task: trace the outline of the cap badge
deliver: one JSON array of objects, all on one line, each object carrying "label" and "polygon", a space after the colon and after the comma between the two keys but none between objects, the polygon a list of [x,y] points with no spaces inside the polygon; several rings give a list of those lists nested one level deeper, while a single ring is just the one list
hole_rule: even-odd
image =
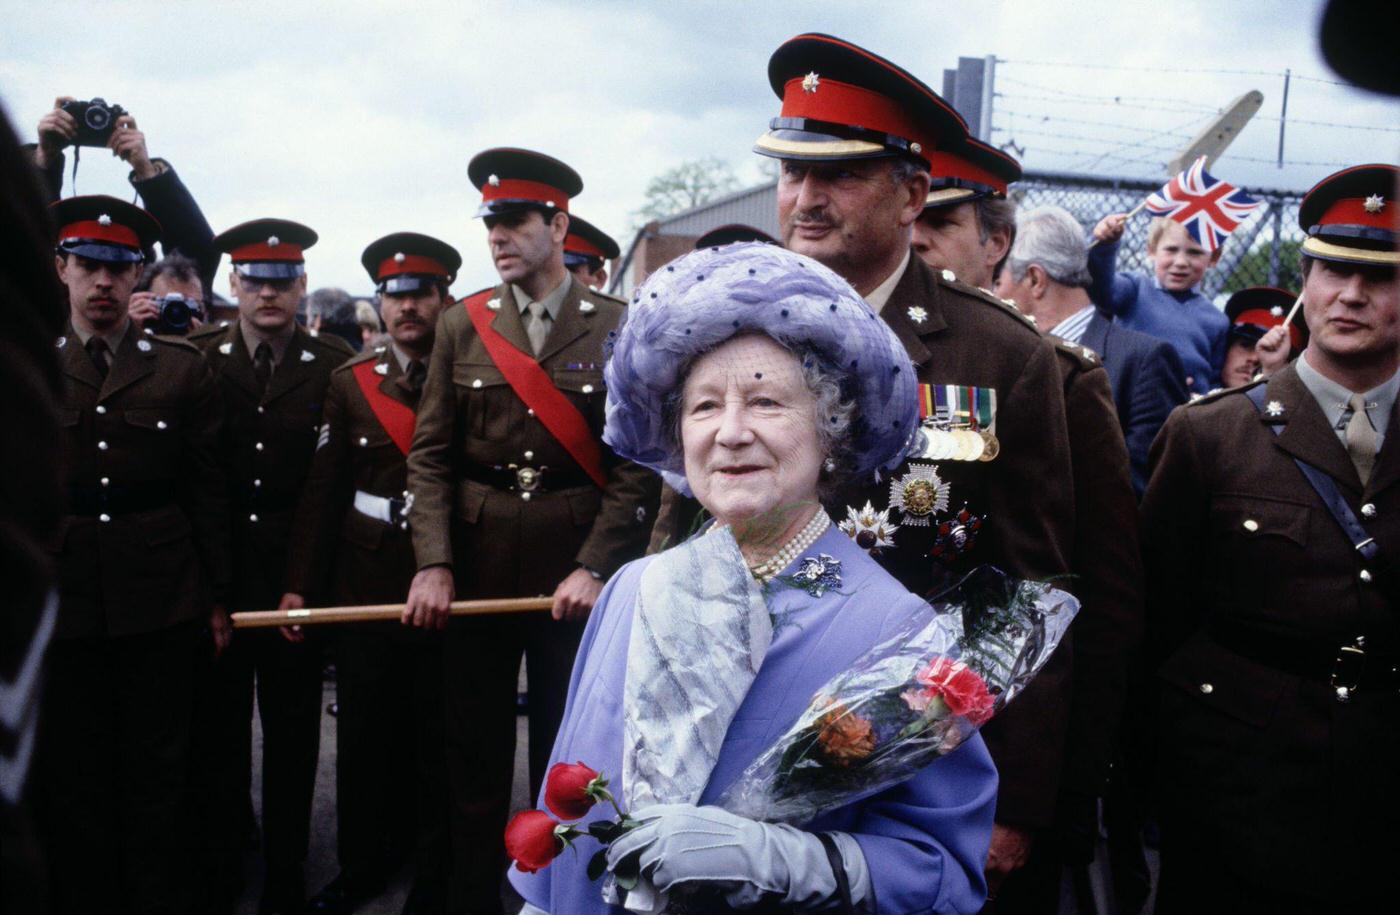
[{"label": "cap badge", "polygon": [[136,345],[139,351],[143,352],[149,352],[152,348],[150,342],[144,339],[141,339],[137,341]]},{"label": "cap badge", "polygon": [[394,255],[394,261],[399,264],[403,264],[406,260],[406,256],[403,252],[399,252]]},{"label": "cap badge", "polygon": [[268,237],[267,244],[270,247],[276,247],[280,244],[280,240],[276,235]]},{"label": "cap badge", "polygon": [[109,226],[113,223],[110,215],[103,213],[98,218],[98,223],[103,226]]},{"label": "cap badge", "polygon": [[373,370],[377,375],[386,376],[388,372],[388,367],[387,363],[379,362],[381,363],[376,364]]},{"label": "cap badge", "polygon": [[300,355],[300,361],[304,363],[308,363],[315,360],[315,355],[309,351],[303,350]]},{"label": "cap badge", "polygon": [[585,301],[581,301],[579,307],[580,314],[590,314],[595,311],[595,307],[591,302]]},{"label": "cap badge", "polygon": [[948,486],[943,482],[934,468],[930,466],[915,466],[902,478],[892,481],[890,499],[890,505],[903,513],[905,524],[928,527],[932,516],[947,509],[949,498]]},{"label": "cap badge", "polygon": [[1270,310],[1271,316],[1277,317],[1281,317],[1285,314],[1282,306],[1275,305]]},{"label": "cap badge", "polygon": [[910,145],[910,151],[915,154],[920,154],[922,151],[922,145],[917,142],[912,142]]},{"label": "cap badge", "polygon": [[495,174],[491,174],[487,179],[490,186],[496,187],[500,186],[500,181],[499,177]]},{"label": "cap badge", "polygon": [[233,342],[224,342],[217,348],[221,354],[226,356],[231,354],[233,347]]},{"label": "cap badge", "polygon": [[1372,194],[1365,199],[1363,206],[1367,213],[1378,213],[1382,211],[1386,202],[1382,196],[1378,194]]},{"label": "cap badge", "polygon": [[1272,418],[1281,417],[1284,412],[1284,408],[1281,402],[1274,400],[1268,402],[1265,408],[1266,415]]},{"label": "cap badge", "polygon": [[811,93],[815,93],[819,87],[820,83],[820,79],[817,73],[813,71],[808,73],[802,80],[802,88],[804,92]]},{"label": "cap badge", "polygon": [[907,313],[909,318],[916,323],[921,324],[927,319],[927,310],[920,306],[913,306],[908,309]]},{"label": "cap badge", "polygon": [[848,518],[838,523],[838,528],[854,540],[859,547],[873,554],[880,549],[894,546],[894,535],[899,526],[889,521],[889,508],[877,512],[868,500],[862,510],[847,506]]}]

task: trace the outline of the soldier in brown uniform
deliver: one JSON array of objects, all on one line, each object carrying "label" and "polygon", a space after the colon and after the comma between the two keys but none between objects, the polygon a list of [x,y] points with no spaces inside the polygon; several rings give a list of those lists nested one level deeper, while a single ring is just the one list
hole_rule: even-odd
[{"label": "soldier in brown uniform", "polygon": [[143,248],[158,236],[159,226],[146,212],[113,197],[72,197],[52,206],[57,232],[57,271],[68,292],[71,319],[58,343],[64,386],[61,413],[68,507],[54,542],[59,571],[60,609],[50,654],[37,764],[37,821],[51,872],[51,894],[56,912],[179,911],[183,844],[181,805],[189,785],[192,702],[198,665],[210,646],[207,626],[213,618],[226,640],[225,594],[229,584],[227,511],[218,451],[222,410],[210,371],[197,350],[182,340],[144,335],[127,317],[128,298],[140,274]]},{"label": "soldier in brown uniform", "polygon": [[[219,385],[227,413],[223,447],[232,510],[234,584],[231,605],[236,610],[274,610],[285,592],[295,502],[304,487],[323,420],[323,406],[331,372],[354,353],[336,337],[313,338],[295,322],[296,307],[306,288],[303,251],[317,241],[314,230],[279,218],[243,223],[216,236],[215,244],[232,258],[231,289],[239,303],[239,319],[226,326],[205,327],[189,338],[205,352]],[[251,769],[251,717],[255,677],[264,740],[262,826],[267,875],[262,901],[263,911],[276,912],[300,907],[304,898],[301,867],[308,847],[310,812],[319,742],[322,652],[318,636],[257,630],[239,633],[218,666],[216,688],[201,727],[210,728],[206,777],[210,777],[211,828],[222,831],[222,864],[239,870]]]},{"label": "soldier in brown uniform", "polygon": [[[1074,535],[1075,507],[1063,384],[1054,349],[1014,307],[911,256],[911,228],[924,209],[935,154],[966,142],[966,125],[946,103],[914,76],[869,52],[829,35],[802,35],[782,45],[769,61],[769,82],[782,100],[782,112],[756,144],[755,152],[782,160],[777,203],[784,244],[837,270],[867,299],[903,342],[917,370],[930,415],[922,455],[880,483],[851,489],[827,507],[858,542],[868,543],[888,570],[913,592],[925,594],[951,583],[978,564],[991,563],[1012,574],[1041,580],[1066,573]],[[1064,643],[1017,703],[982,731],[1001,775],[997,819],[989,865],[992,888],[1025,852],[1017,835],[1050,825],[1053,816],[1071,687],[1070,645]]]},{"label": "soldier in brown uniform", "polygon": [[515,695],[520,656],[528,658],[530,719],[529,746],[532,796],[536,795],[562,713],[572,661],[588,614],[607,576],[644,551],[660,483],[650,472],[617,458],[601,443],[606,393],[602,373],[607,338],[623,316],[623,303],[588,289],[565,270],[563,256],[569,200],[583,188],[577,173],[558,160],[525,150],[497,149],[477,155],[468,173],[485,198],[480,211],[502,283],[446,310],[440,319],[409,460],[410,514],[418,572],[410,592],[408,613],[443,623],[453,594],[466,599],[554,594],[553,612],[459,620],[449,628],[445,648],[448,767],[451,801],[450,909],[500,910],[499,888],[505,862],[502,834],[508,811],[515,740]]},{"label": "soldier in brown uniform", "polygon": [[[993,853],[1005,852],[1003,864],[1015,874],[998,891],[998,909],[1011,912],[1055,912],[1059,908],[1062,871],[1068,865],[1082,895],[1089,891],[1086,867],[1093,860],[1098,826],[1098,800],[1104,795],[1115,752],[1116,725],[1124,707],[1128,667],[1143,626],[1143,580],[1138,538],[1138,511],[1129,473],[1130,462],[1106,370],[1094,351],[1052,335],[1063,380],[1075,508],[1074,538],[1069,552],[1070,588],[1082,601],[1071,631],[1074,666],[1061,776],[1050,828],[1022,829],[1001,820],[994,834]],[[932,267],[952,270],[961,280],[983,289],[992,288],[1016,241],[1016,206],[1008,197],[1009,185],[1021,179],[1021,165],[1008,155],[969,137],[964,143],[934,153],[934,179],[915,233],[915,251]],[[1086,253],[1081,249],[1079,272],[1087,285]],[[1081,234],[1071,240],[1083,249]]]},{"label": "soldier in brown uniform", "polygon": [[564,261],[566,268],[586,286],[600,290],[606,287],[608,278],[607,263],[618,258],[621,252],[617,242],[600,229],[576,215],[569,214],[569,229],[564,242]]},{"label": "soldier in brown uniform", "polygon": [[1400,593],[1400,446],[1395,405],[1400,384],[1400,249],[1395,165],[1369,165],[1342,170],[1313,187],[1300,206],[1304,307],[1310,342],[1300,357],[1263,381],[1207,396],[1173,412],[1153,447],[1153,470],[1143,504],[1150,649],[1160,666],[1159,805],[1163,841],[1158,912],[1384,911],[1394,907],[1394,839],[1400,826]]},{"label": "soldier in brown uniform", "polygon": [[[366,247],[361,260],[375,284],[390,342],[345,363],[331,377],[315,458],[298,510],[283,610],[318,604],[353,605],[403,602],[416,569],[406,513],[408,453],[438,316],[452,301],[448,290],[462,261],[457,251],[439,239],[403,231],[380,238]],[[414,882],[405,913],[439,911],[444,880],[447,804],[442,735],[442,633],[394,623],[337,626],[337,726],[336,787],[339,875],[309,902],[310,912],[348,913],[383,890],[387,880],[409,856],[414,864]]]}]

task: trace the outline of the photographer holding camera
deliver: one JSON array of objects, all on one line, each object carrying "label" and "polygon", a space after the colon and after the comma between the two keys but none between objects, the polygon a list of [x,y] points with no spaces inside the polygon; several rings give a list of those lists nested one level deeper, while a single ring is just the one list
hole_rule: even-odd
[{"label": "photographer holding camera", "polygon": [[149,156],[145,134],[137,128],[136,120],[119,105],[109,105],[99,97],[84,102],[62,95],[37,124],[38,144],[32,148],[34,164],[42,174],[50,203],[61,198],[67,146],[75,146],[75,157],[81,147],[105,148],[131,166],[129,179],[147,211],[161,224],[160,242],[165,256],[178,251],[198,264],[198,276],[204,290],[211,289],[221,254],[212,244],[213,232],[200,208],[171,165],[166,160]]},{"label": "photographer holding camera", "polygon": [[207,317],[204,286],[199,277],[197,263],[181,254],[175,253],[147,266],[137,284],[128,304],[128,317],[139,326],[153,333],[170,335],[185,336],[202,326]]}]

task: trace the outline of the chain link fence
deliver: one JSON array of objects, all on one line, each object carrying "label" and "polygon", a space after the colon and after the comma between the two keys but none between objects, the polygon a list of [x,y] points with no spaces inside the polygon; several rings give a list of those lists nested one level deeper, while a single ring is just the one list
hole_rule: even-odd
[{"label": "chain link fence", "polygon": [[[1219,264],[1208,272],[1202,283],[1202,293],[1223,303],[1225,297],[1241,289],[1262,284],[1296,291],[1300,288],[1299,247],[1305,236],[1296,219],[1302,192],[1271,189],[1244,188],[1262,203],[1227,240]],[[1022,180],[1013,186],[1012,194],[1022,210],[1052,204],[1065,208],[1089,231],[1104,215],[1132,211],[1150,192],[1159,190],[1162,184],[1139,180],[1072,174],[1028,171]],[[1146,235],[1152,218],[1143,212],[1130,220],[1118,254],[1118,271],[1152,273],[1146,250]]]}]

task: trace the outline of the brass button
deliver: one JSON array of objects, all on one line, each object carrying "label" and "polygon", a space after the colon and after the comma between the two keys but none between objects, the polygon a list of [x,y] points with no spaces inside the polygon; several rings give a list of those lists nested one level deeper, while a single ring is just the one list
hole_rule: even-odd
[{"label": "brass button", "polygon": [[104,415],[107,411],[104,405],[98,405],[96,408],[96,413],[100,415]]},{"label": "brass button", "polygon": [[262,484],[261,479],[254,479],[253,484],[254,488],[260,488]]},{"label": "brass button", "polygon": [[257,407],[257,411],[259,414],[263,414],[266,412],[264,406],[260,405]]},{"label": "brass button", "polygon": [[527,408],[527,415],[531,416],[531,417],[535,416],[535,411],[531,408]]},{"label": "brass button", "polygon": [[590,384],[584,384],[581,388],[582,393],[587,394],[591,394],[595,388]]},{"label": "brass button", "polygon": [[261,453],[264,449],[264,444],[261,442],[257,442],[255,445],[255,450]]},{"label": "brass button", "polygon": [[257,513],[253,513],[249,515],[249,521],[255,523],[259,520]]},{"label": "brass button", "polygon": [[110,486],[110,478],[106,477],[100,478],[100,485],[105,488]]},{"label": "brass button", "polygon": [[105,451],[109,449],[109,444],[104,440],[97,443],[98,450]]},{"label": "brass button", "polygon": [[1200,683],[1199,689],[1202,694],[1208,695],[1212,693],[1214,688],[1212,683],[1207,682]]},{"label": "brass button", "polygon": [[531,493],[527,491],[522,491],[520,494],[521,499],[526,502],[530,501],[531,497]]},{"label": "brass button", "polygon": [[108,513],[103,513],[99,515],[99,520],[104,523],[107,523],[111,521],[111,517]]},{"label": "brass button", "polygon": [[358,441],[359,446],[364,447],[368,446],[368,441],[367,437],[361,436]]},{"label": "brass button", "polygon": [[525,460],[533,460],[534,455],[533,451],[528,450],[524,452],[523,456]]},{"label": "brass button", "polygon": [[474,379],[471,385],[473,389],[480,389],[484,383],[479,379]]},{"label": "brass button", "polygon": [[1258,522],[1253,519],[1246,519],[1243,523],[1243,528],[1247,531],[1252,533],[1257,531],[1259,528]]},{"label": "brass button", "polygon": [[1366,518],[1374,518],[1377,513],[1377,509],[1375,505],[1371,503],[1366,503],[1361,506],[1361,514]]},{"label": "brass button", "polygon": [[1368,569],[1363,569],[1359,574],[1360,581],[1363,583],[1371,583],[1373,579],[1372,573]]},{"label": "brass button", "polygon": [[160,430],[164,430],[168,428],[167,422],[160,420],[156,424],[156,428]]}]

